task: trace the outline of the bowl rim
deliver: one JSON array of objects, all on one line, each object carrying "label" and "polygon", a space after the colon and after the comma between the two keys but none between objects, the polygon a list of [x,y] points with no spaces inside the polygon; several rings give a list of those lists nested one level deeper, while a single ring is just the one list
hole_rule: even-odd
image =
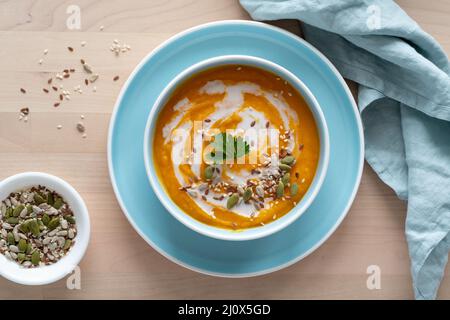
[{"label": "bowl rim", "polygon": [[[160,202],[170,214],[187,227],[198,233],[215,239],[231,241],[242,241],[253,240],[269,236],[287,227],[301,216],[308,208],[316,197],[323,183],[328,168],[330,147],[327,123],[319,103],[306,85],[300,79],[287,69],[269,60],[254,56],[246,55],[222,55],[200,61],[186,68],[171,80],[160,93],[151,108],[144,132],[143,149],[146,174],[152,188]],[[320,143],[320,153],[317,167],[313,180],[302,199],[287,213],[275,221],[260,227],[250,228],[236,231],[216,227],[205,224],[192,217],[177,206],[167,193],[154,168],[153,161],[153,138],[156,122],[161,110],[178,86],[195,74],[218,66],[232,64],[253,66],[275,74],[288,81],[299,93],[305,101],[313,115],[319,135]]]},{"label": "bowl rim", "polygon": [[42,185],[61,194],[64,193],[65,200],[70,203],[71,208],[77,220],[77,234],[75,238],[75,243],[68,253],[58,261],[51,265],[28,269],[22,267],[14,261],[10,261],[2,254],[0,254],[0,275],[9,280],[24,285],[43,285],[55,282],[63,278],[72,272],[78,265],[84,256],[88,246],[90,238],[90,222],[88,210],[84,201],[79,193],[66,181],[56,176],[47,173],[30,171],[12,175],[0,181],[0,192],[8,194],[31,186]]}]

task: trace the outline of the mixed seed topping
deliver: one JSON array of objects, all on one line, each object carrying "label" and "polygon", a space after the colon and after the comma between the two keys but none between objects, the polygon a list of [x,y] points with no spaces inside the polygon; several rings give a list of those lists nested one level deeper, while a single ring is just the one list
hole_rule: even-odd
[{"label": "mixed seed topping", "polygon": [[69,206],[59,194],[42,186],[38,186],[12,193],[0,205],[0,253],[9,259],[18,263],[25,268],[35,267],[53,264],[66,255],[74,244],[77,231],[76,221],[72,211]]},{"label": "mixed seed topping", "polygon": [[[272,157],[265,155],[266,161],[260,163],[251,171],[249,176],[244,183],[233,183],[233,181],[224,181],[222,178],[222,172],[226,169],[224,166],[232,166],[232,164],[209,164],[204,167],[201,178],[191,182],[191,183],[180,188],[180,190],[184,191],[192,198],[201,198],[205,201],[211,199],[217,201],[222,201],[224,207],[229,210],[242,203],[253,207],[251,218],[252,219],[258,215],[260,210],[272,207],[282,201],[290,201],[296,206],[294,198],[299,192],[299,186],[297,182],[300,177],[299,173],[292,170],[297,160],[289,149],[281,148],[278,157],[279,161],[276,163],[272,163]],[[289,139],[290,131],[285,131],[282,137],[284,139]],[[273,218],[274,220],[278,217],[274,214]]]}]

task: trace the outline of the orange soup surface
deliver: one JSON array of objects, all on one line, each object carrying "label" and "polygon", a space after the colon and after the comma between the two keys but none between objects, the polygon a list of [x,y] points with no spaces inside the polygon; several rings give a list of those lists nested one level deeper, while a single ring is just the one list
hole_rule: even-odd
[{"label": "orange soup surface", "polygon": [[319,159],[319,136],[313,115],[301,95],[286,81],[276,75],[256,67],[232,65],[226,65],[201,72],[184,81],[175,91],[159,113],[153,144],[153,158],[158,177],[166,192],[175,204],[187,214],[200,222],[221,228],[237,230],[261,226],[270,223],[288,213],[302,198],[308,189],[314,177]]}]

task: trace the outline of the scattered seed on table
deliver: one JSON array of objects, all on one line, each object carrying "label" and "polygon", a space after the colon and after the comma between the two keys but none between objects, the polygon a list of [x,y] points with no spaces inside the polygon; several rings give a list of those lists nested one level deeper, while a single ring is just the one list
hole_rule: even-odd
[{"label": "scattered seed on table", "polygon": [[54,103],[54,107],[58,107],[60,104],[61,103],[58,102]]},{"label": "scattered seed on table", "polygon": [[26,90],[22,88],[20,88],[20,90],[24,95],[26,92]]},{"label": "scattered seed on table", "polygon": [[29,113],[29,108],[27,107],[23,107],[25,108],[20,109],[20,112],[24,115],[28,115]]},{"label": "scattered seed on table", "polygon": [[59,130],[62,129],[62,125],[57,125],[57,129]]},{"label": "scattered seed on table", "polygon": [[43,88],[43,90],[45,93],[49,93],[49,90],[45,88]]},{"label": "scattered seed on table", "polygon": [[75,50],[71,47],[67,47],[67,49],[71,52],[73,52]]},{"label": "scattered seed on table", "polygon": [[43,52],[44,55],[47,55],[48,51],[48,49],[45,49]]},{"label": "scattered seed on table", "polygon": [[48,79],[47,83],[50,84],[52,83],[53,79],[54,78],[49,78],[51,79]]},{"label": "scattered seed on table", "polygon": [[83,66],[84,70],[88,73],[92,73],[92,67],[86,63],[84,63]]},{"label": "scattered seed on table", "polygon": [[92,83],[96,81],[98,79],[99,75],[97,74],[93,74],[89,79],[90,82]]},{"label": "scattered seed on table", "polygon": [[52,86],[52,88],[54,91],[58,91],[58,88],[56,86]]},{"label": "scattered seed on table", "polygon": [[115,81],[119,80],[119,76],[115,76],[113,79],[113,81]]}]

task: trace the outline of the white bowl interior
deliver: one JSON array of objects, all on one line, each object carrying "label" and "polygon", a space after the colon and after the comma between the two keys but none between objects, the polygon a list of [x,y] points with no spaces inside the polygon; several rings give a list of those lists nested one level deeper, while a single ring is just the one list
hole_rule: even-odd
[{"label": "white bowl interior", "polygon": [[90,224],[87,207],[81,197],[73,187],[63,180],[57,177],[48,174],[36,172],[27,172],[12,176],[0,182],[0,201],[3,201],[11,192],[15,192],[32,186],[41,185],[45,186],[58,193],[64,198],[71,208],[75,216],[77,227],[77,234],[74,239],[75,243],[66,256],[62,257],[59,261],[51,265],[33,268],[26,268],[22,267],[17,263],[8,259],[2,254],[0,254],[0,275],[10,280],[21,284],[30,285],[38,285],[52,283],[62,278],[71,273],[81,260],[87,248],[90,234]]},{"label": "white bowl interior", "polygon": [[[251,240],[267,236],[284,228],[301,216],[312,202],[320,189],[327,170],[329,157],[329,141],[327,124],[319,104],[313,95],[300,79],[284,68],[272,62],[257,57],[238,55],[230,55],[212,58],[198,63],[186,69],[171,81],[155,102],[149,115],[145,131],[143,148],[146,171],[151,185],[157,196],[166,209],[177,219],[185,225],[195,231],[207,236],[223,240]],[[215,67],[230,64],[246,65],[257,67],[271,72],[288,81],[302,96],[311,110],[318,129],[320,142],[320,157],[314,178],[308,190],[299,203],[289,212],[282,217],[269,224],[259,227],[236,231],[219,228],[207,225],[196,220],[187,214],[176,205],[166,193],[164,187],[157,176],[153,163],[153,139],[155,132],[156,122],[160,111],[181,83],[199,72]]]}]

